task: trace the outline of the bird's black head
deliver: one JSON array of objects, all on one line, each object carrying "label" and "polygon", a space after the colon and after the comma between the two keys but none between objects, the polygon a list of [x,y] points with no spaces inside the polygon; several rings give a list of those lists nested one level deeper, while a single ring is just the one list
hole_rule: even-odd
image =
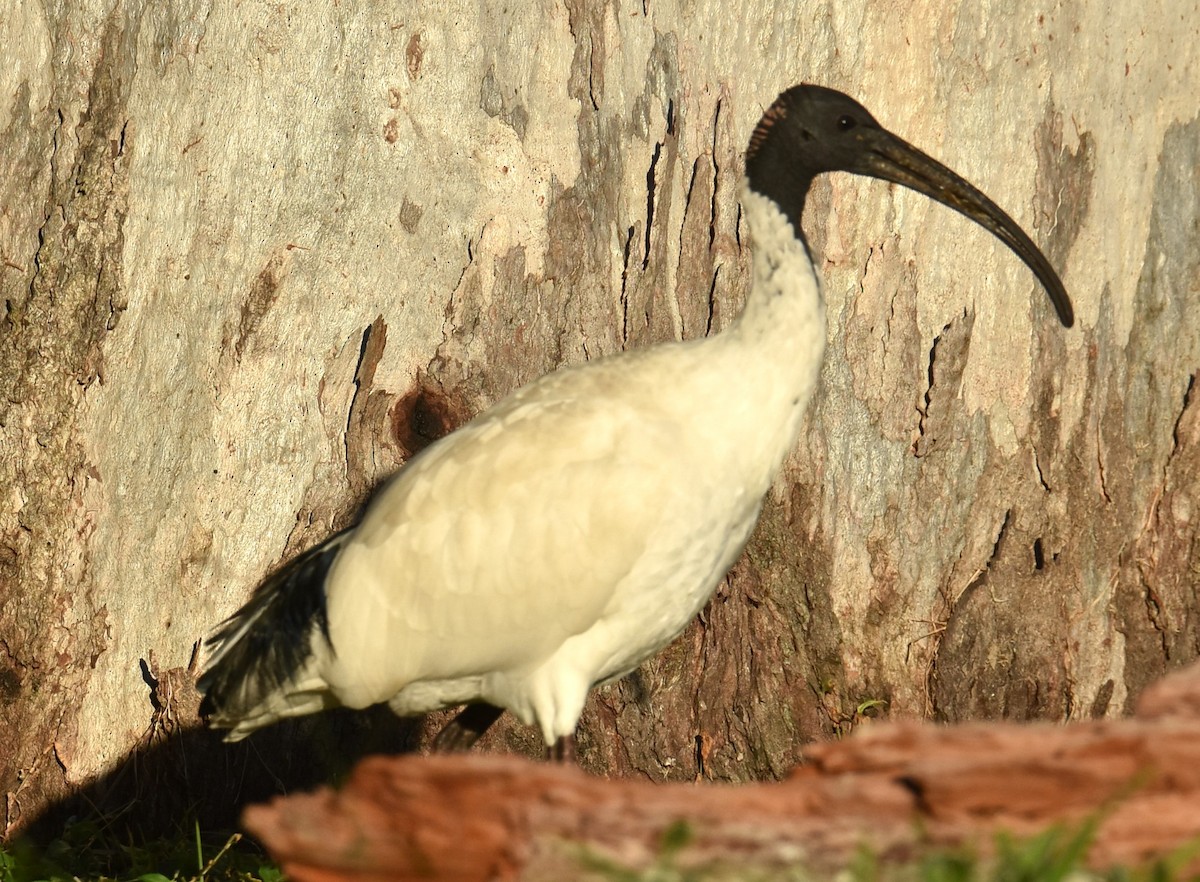
[{"label": "bird's black head", "polygon": [[762,116],[751,137],[746,156],[746,173],[752,189],[772,198],[786,213],[798,233],[806,196],[814,176],[831,171],[861,172],[859,158],[869,149],[867,141],[875,133],[884,131],[869,112],[851,97],[832,89],[802,83],[783,92]]},{"label": "bird's black head", "polygon": [[854,158],[862,153],[871,132],[883,130],[870,113],[850,97],[833,89],[804,84],[795,86],[782,93],[765,113],[752,135],[747,153],[747,171],[753,187],[757,177],[764,185],[768,176],[789,175],[793,177],[806,176],[809,181],[817,174],[834,171],[853,171]]},{"label": "bird's black head", "polygon": [[751,137],[746,156],[746,174],[751,189],[773,200],[787,216],[798,236],[803,237],[801,223],[805,201],[814,176],[827,172],[842,171],[883,179],[909,187],[966,215],[1001,239],[1030,267],[1046,289],[1063,325],[1073,325],[1073,307],[1057,274],[1034,243],[1013,220],[978,189],[941,164],[883,128],[865,108],[844,93],[804,83],[784,91],[762,116]]}]

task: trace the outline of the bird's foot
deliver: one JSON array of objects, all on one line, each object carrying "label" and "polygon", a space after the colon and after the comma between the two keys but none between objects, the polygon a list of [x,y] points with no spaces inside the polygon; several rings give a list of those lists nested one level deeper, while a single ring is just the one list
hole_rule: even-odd
[{"label": "bird's foot", "polygon": [[467,706],[438,732],[430,746],[434,753],[456,753],[468,751],[484,733],[503,713],[503,709],[487,703],[478,703]]},{"label": "bird's foot", "polygon": [[547,749],[547,756],[549,760],[557,763],[577,765],[576,738],[573,733],[569,735],[560,737],[553,746]]}]

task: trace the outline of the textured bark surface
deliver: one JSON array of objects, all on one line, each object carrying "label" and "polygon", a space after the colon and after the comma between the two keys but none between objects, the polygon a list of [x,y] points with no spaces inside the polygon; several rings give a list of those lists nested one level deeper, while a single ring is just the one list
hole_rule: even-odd
[{"label": "textured bark surface", "polygon": [[1088,821],[1096,823],[1087,861],[1096,868],[1141,866],[1193,846],[1200,833],[1200,742],[1196,737],[1200,724],[1200,668],[1194,667],[1148,692],[1137,720],[1080,722],[1066,726],[998,723],[940,727],[910,722],[879,724],[840,742],[811,746],[809,762],[781,783],[718,787],[599,779],[568,768],[503,757],[371,758],[359,767],[344,788],[284,798],[246,810],[245,823],[297,882],[348,880],[605,880],[668,865],[676,873],[703,869],[704,878],[768,878],[799,867],[821,878],[833,878],[866,846],[882,862],[911,861],[925,849],[969,848],[987,854],[999,832],[1024,838],[1058,823],[1073,836]]},{"label": "textured bark surface", "polygon": [[[345,767],[353,744],[400,750],[423,742],[425,729],[370,716],[286,727],[231,754],[186,731],[196,721],[184,687],[195,642],[281,561],[346,524],[377,482],[426,444],[539,373],[656,341],[719,332],[736,313],[746,286],[749,242],[736,204],[742,149],[754,120],[782,87],[807,79],[859,96],[883,123],[974,180],[1025,225],[1059,268],[1077,305],[1078,327],[1065,333],[1022,266],[983,232],[915,195],[843,175],[820,183],[806,218],[829,300],[828,358],[803,439],[775,487],[747,552],[698,621],[665,653],[589,702],[579,739],[585,768],[660,779],[742,780],[783,775],[811,740],[852,728],[864,713],[949,720],[1118,716],[1154,678],[1200,653],[1196,621],[1200,331],[1187,317],[1200,300],[1199,16],[1191,2],[1082,5],[1016,13],[1002,4],[742,4],[704,3],[294,4],[74,0],[15,6],[0,18],[0,302],[0,713],[0,772],[8,833],[75,788],[141,781],[134,749],[151,750],[156,775],[176,769],[181,802],[233,801]],[[530,732],[510,724],[490,738],[492,748],[541,753]]]}]

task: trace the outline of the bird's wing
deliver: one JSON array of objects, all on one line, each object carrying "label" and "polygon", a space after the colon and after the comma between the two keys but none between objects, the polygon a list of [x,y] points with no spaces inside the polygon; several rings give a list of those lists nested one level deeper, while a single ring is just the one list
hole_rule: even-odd
[{"label": "bird's wing", "polygon": [[606,614],[615,590],[645,552],[682,482],[673,470],[679,449],[672,421],[650,415],[659,409],[632,405],[628,395],[606,395],[603,372],[590,371],[589,389],[579,389],[579,374],[559,395],[552,381],[517,396],[427,450],[380,492],[330,575],[330,621],[340,670],[333,677],[377,701],[414,679],[453,679],[491,671],[520,670],[544,660],[569,637],[587,630]]}]

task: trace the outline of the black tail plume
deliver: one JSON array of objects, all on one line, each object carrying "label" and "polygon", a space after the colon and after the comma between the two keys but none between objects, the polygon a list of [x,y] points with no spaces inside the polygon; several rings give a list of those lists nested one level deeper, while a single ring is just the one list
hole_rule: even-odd
[{"label": "black tail plume", "polygon": [[325,589],[326,576],[338,552],[350,535],[345,531],[293,559],[263,582],[246,604],[220,626],[205,642],[213,654],[196,686],[204,696],[200,709],[202,715],[215,717],[223,724],[231,725],[247,714],[269,695],[285,686],[301,669],[310,653],[315,626],[327,642],[330,638]]}]

